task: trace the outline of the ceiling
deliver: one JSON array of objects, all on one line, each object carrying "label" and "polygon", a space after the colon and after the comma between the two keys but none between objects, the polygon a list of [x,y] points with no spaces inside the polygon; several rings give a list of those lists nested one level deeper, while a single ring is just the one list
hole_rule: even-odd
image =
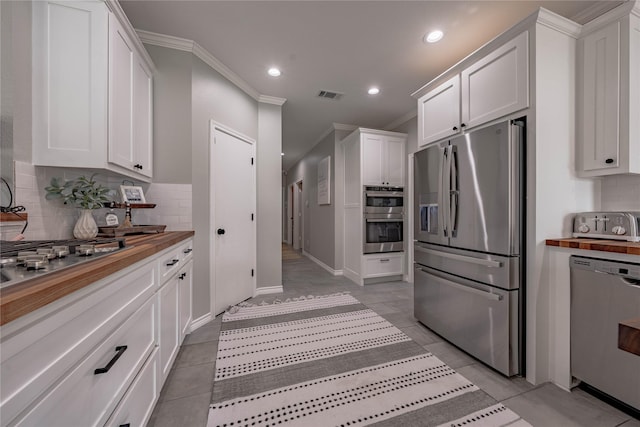
[{"label": "ceiling", "polygon": [[[464,57],[541,7],[583,23],[621,3],[617,1],[300,1],[215,1],[119,0],[134,28],[194,40],[261,94],[288,99],[283,106],[283,169],[287,170],[319,141],[320,137],[336,123],[382,129],[415,111],[416,101],[409,95]],[[422,40],[425,33],[434,29],[443,30],[444,38],[436,44],[425,44]],[[316,97],[320,89],[339,92],[345,95],[338,101]],[[269,77],[266,72],[273,65],[283,70],[280,78]],[[381,92],[375,96],[366,94],[370,86],[378,86]]]}]

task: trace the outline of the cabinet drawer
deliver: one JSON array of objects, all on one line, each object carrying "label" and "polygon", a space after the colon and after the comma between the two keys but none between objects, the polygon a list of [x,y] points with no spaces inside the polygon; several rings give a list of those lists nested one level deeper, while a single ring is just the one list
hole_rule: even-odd
[{"label": "cabinet drawer", "polygon": [[[44,396],[30,412],[16,424],[22,426],[89,426],[102,425],[113,410],[136,374],[155,347],[155,320],[156,298],[151,298],[114,333],[104,340],[103,344],[90,354],[68,375]],[[107,371],[100,374],[99,369]]]},{"label": "cabinet drawer", "polygon": [[376,277],[381,276],[403,274],[402,262],[403,256],[395,254],[388,254],[390,255],[383,256],[377,255],[373,257],[364,257],[364,277]]},{"label": "cabinet drawer", "polygon": [[0,408],[3,422],[13,419],[67,372],[80,362],[90,351],[103,343],[106,337],[110,335],[152,295],[156,288],[155,263],[150,263],[119,278],[94,284],[94,290],[78,300],[71,302],[49,316],[34,320],[18,331],[8,334],[3,330],[0,372],[2,380],[0,384]]},{"label": "cabinet drawer", "polygon": [[180,249],[181,255],[181,265],[185,265],[193,256],[193,240],[189,239],[186,243],[182,245]]},{"label": "cabinet drawer", "polygon": [[159,276],[160,276],[159,284],[161,286],[178,271],[181,265],[181,262],[185,255],[183,251],[182,245],[178,246],[175,246],[171,248],[165,253],[161,255],[158,261]]},{"label": "cabinet drawer", "polygon": [[125,425],[134,426],[144,426],[150,417],[159,393],[157,380],[158,350],[156,349],[149,358],[139,375],[136,378],[118,407],[106,425],[116,427]]}]

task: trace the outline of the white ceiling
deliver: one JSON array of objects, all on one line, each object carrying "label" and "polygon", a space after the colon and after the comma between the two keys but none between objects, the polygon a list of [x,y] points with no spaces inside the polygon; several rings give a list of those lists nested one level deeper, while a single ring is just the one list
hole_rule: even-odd
[{"label": "white ceiling", "polygon": [[[409,95],[470,53],[535,11],[540,6],[582,23],[617,5],[618,1],[303,1],[193,1],[119,0],[134,28],[194,40],[261,94],[288,99],[283,106],[283,169],[287,170],[310,149],[334,122],[381,129],[415,110],[416,101]],[[427,45],[421,41],[425,33],[435,28],[443,30],[446,36],[439,43]],[[345,93],[341,100],[335,101],[315,97],[321,89]],[[283,73],[278,79],[267,76],[266,70],[275,64]],[[366,91],[373,84],[382,91],[376,96],[369,96]]]}]

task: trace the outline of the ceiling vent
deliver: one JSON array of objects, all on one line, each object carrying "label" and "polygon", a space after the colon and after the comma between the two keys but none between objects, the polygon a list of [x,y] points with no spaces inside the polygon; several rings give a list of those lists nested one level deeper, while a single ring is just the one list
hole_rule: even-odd
[{"label": "ceiling vent", "polygon": [[318,94],[317,96],[321,98],[324,98],[338,101],[344,94],[342,93],[329,91],[325,90],[321,90]]}]

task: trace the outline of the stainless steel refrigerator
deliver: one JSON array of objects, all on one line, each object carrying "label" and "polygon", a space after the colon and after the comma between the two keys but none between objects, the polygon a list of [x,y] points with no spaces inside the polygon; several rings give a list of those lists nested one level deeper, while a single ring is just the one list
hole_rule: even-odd
[{"label": "stainless steel refrigerator", "polygon": [[523,374],[523,281],[522,277],[524,189],[523,158],[524,121],[505,121],[428,147],[415,154],[415,237],[414,314],[419,321],[455,345],[507,376]]}]

